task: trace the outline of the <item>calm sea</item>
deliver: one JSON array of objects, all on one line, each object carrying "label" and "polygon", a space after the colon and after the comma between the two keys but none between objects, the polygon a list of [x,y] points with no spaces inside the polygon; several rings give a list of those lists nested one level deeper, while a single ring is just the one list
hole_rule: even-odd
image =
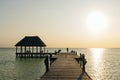
[{"label": "calm sea", "polygon": [[[93,80],[120,80],[120,49],[114,49],[96,48],[88,48],[90,49],[82,48],[84,49],[80,48],[82,49],[69,49],[69,51],[73,50],[77,51],[78,55],[80,54],[78,53],[82,53],[86,54],[87,63],[86,68],[87,73],[90,75]],[[0,80],[12,80],[16,79],[17,80],[35,80],[40,79],[41,76],[45,73],[45,69],[44,58],[38,59],[16,59],[15,54],[15,49],[9,48],[1,48],[0,51]],[[49,48],[48,50],[49,52],[53,52],[58,49]],[[61,48],[62,52],[66,52],[66,49]]]}]

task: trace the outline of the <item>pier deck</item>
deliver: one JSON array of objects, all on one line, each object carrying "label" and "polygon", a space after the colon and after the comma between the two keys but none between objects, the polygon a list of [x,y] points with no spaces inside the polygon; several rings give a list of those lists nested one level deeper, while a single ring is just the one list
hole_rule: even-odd
[{"label": "pier deck", "polygon": [[52,64],[48,72],[47,72],[42,76],[40,80],[92,80],[86,72],[83,72],[80,66],[80,64],[78,64],[78,62],[74,59],[77,58],[78,58],[78,56],[74,54],[70,53],[60,53],[55,56],[57,56],[57,60]]}]

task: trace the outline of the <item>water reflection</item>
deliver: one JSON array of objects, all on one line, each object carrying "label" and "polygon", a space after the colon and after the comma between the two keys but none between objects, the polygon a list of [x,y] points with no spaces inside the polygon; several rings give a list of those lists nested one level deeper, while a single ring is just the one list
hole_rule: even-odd
[{"label": "water reflection", "polygon": [[93,55],[92,56],[95,61],[95,63],[97,59],[101,59],[105,49],[103,48],[90,48],[90,50]]},{"label": "water reflection", "polygon": [[[104,66],[102,62],[104,61],[102,61],[103,59],[103,54],[105,49],[103,48],[90,48],[90,51],[92,55],[91,58],[92,56],[93,68],[93,72],[94,76],[98,77],[97,78],[96,80],[101,80],[103,68],[102,70],[103,65]],[[102,66],[102,67],[101,68],[101,66]]]}]

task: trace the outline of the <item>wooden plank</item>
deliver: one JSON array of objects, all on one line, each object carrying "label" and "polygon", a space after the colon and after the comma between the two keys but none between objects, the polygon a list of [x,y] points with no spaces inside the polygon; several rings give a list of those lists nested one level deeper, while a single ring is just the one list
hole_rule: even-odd
[{"label": "wooden plank", "polygon": [[55,56],[57,56],[57,60],[52,64],[48,72],[44,74],[41,78],[41,80],[92,80],[87,74],[86,72],[85,71],[84,73],[80,67],[80,63],[79,65],[75,59],[76,58],[78,58],[78,56],[74,54],[70,53],[60,53]]}]

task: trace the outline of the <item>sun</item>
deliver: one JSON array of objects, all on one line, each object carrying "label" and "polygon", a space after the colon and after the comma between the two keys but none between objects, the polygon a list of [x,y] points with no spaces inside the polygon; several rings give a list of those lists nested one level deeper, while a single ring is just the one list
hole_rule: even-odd
[{"label": "sun", "polygon": [[106,15],[100,12],[96,12],[98,11],[89,13],[86,19],[86,26],[88,31],[92,33],[101,33],[106,30],[107,25],[108,27],[108,23],[107,16]]}]

